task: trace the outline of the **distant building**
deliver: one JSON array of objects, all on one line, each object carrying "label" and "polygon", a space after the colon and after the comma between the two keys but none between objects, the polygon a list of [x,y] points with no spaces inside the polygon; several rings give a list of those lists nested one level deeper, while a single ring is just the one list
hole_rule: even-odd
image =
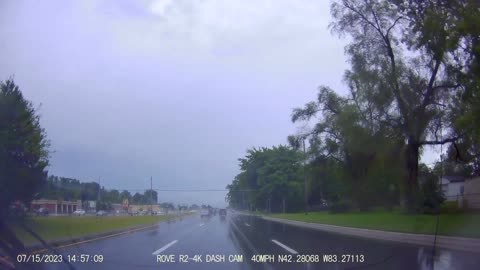
[{"label": "distant building", "polygon": [[81,209],[81,200],[75,201],[52,200],[44,199],[40,199],[38,200],[34,200],[32,201],[30,206],[32,210],[37,210],[41,208],[49,209],[48,210],[50,214],[57,214],[59,215],[64,214],[70,214],[77,210],[77,209]]},{"label": "distant building", "polygon": [[135,212],[146,211],[150,211],[150,209],[155,212],[161,212],[162,210],[162,208],[158,205],[155,204],[151,206],[152,205],[131,205],[130,203],[129,208],[129,212]]},{"label": "distant building", "polygon": [[123,204],[116,203],[112,203],[111,205],[112,209],[111,210],[115,213],[124,213],[128,212],[128,206],[126,206]]},{"label": "distant building", "polygon": [[480,210],[480,177],[476,177],[474,178],[466,179],[465,184],[464,200],[466,203],[466,205],[469,209]]},{"label": "distant building", "polygon": [[446,199],[446,201],[456,201],[464,194],[465,182],[465,177],[461,176],[443,176],[441,179],[441,187],[444,195]]}]

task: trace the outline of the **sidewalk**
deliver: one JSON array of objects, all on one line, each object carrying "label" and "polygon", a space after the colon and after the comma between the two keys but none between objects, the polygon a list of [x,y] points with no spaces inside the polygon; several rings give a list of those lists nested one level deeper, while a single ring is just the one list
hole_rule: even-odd
[{"label": "sidewalk", "polygon": [[[335,233],[366,238],[387,241],[391,241],[412,244],[419,245],[432,246],[434,242],[434,235],[417,234],[393,232],[367,229],[340,226],[314,223],[310,223],[299,221],[275,218],[262,216],[263,219],[274,222],[310,229],[330,232]],[[438,236],[437,234],[436,243],[437,247],[456,250],[480,253],[480,239],[472,238],[455,237],[445,236]]]}]

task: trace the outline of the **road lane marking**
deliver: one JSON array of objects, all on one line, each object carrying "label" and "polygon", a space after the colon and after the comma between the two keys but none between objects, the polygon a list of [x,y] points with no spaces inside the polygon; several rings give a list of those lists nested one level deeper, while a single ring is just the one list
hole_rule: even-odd
[{"label": "road lane marking", "polygon": [[270,240],[279,246],[286,250],[290,253],[296,255],[294,254],[298,254],[298,252],[289,247],[274,239]]},{"label": "road lane marking", "polygon": [[204,226],[206,224],[202,223],[200,224],[198,225],[200,226]]},{"label": "road lane marking", "polygon": [[178,240],[175,240],[171,242],[159,249],[152,253],[152,255],[156,255],[159,254],[167,249],[171,246],[178,242]]},{"label": "road lane marking", "polygon": [[247,223],[244,224],[249,227],[251,226]]}]

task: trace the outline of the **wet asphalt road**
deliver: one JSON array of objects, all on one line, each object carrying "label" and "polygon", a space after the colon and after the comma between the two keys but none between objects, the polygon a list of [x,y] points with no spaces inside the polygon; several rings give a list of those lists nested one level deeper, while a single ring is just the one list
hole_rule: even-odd
[{"label": "wet asphalt road", "polygon": [[[155,228],[69,247],[58,250],[64,261],[76,254],[76,262],[71,262],[75,269],[193,269],[197,270],[208,269],[364,269],[409,269],[479,269],[480,257],[469,253],[438,249],[433,257],[432,248],[357,238],[299,228],[272,222],[253,216],[241,215],[230,212],[225,220],[217,216],[203,219],[196,215],[161,223]],[[65,263],[49,263],[41,265],[35,265],[35,269],[69,269]],[[207,262],[207,255],[215,255],[220,262],[211,261]],[[82,254],[89,255],[90,262],[80,262]],[[337,262],[324,262],[325,255],[333,255],[325,259],[332,261],[336,258]],[[102,258],[103,262],[91,262]],[[202,260],[194,261],[195,255]],[[279,262],[280,257],[284,258],[285,262]],[[165,262],[169,258],[176,262]],[[261,261],[254,262],[253,258]],[[226,262],[221,262],[223,257]],[[182,258],[185,262],[180,262]]]}]

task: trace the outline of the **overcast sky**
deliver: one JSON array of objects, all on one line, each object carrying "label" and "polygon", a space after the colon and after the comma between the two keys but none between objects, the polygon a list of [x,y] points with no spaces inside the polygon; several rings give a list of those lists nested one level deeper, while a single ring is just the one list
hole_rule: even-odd
[{"label": "overcast sky", "polygon": [[[346,93],[346,88],[342,83],[342,75],[347,66],[343,48],[347,41],[332,35],[327,27],[330,21],[329,1],[292,0],[136,0],[26,1],[0,1],[0,81],[14,75],[26,98],[40,107],[41,122],[52,144],[50,174],[75,178],[85,181],[99,180],[107,188],[142,190],[149,187],[149,177],[153,176],[154,188],[187,189],[224,189],[238,172],[238,160],[248,148],[286,143],[286,137],[298,129],[290,120],[291,109],[315,99],[318,85],[328,85],[340,93]],[[184,193],[160,192],[160,201],[224,204],[225,192],[190,192]]]}]

